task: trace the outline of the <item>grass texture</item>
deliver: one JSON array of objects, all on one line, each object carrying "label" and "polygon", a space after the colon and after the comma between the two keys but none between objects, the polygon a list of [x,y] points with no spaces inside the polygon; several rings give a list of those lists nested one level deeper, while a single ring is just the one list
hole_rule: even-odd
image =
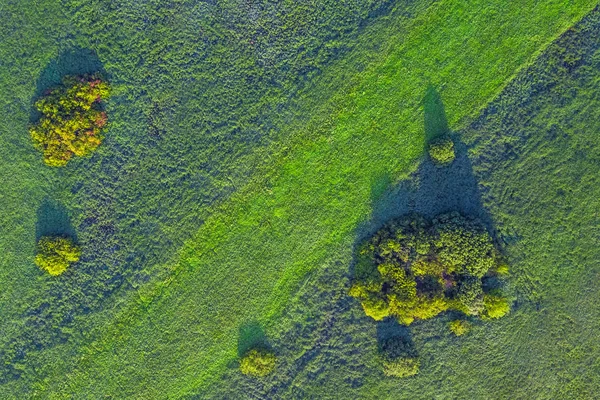
[{"label": "grass texture", "polygon": [[[312,287],[306,275],[330,265],[350,265],[353,241],[390,185],[413,170],[425,147],[423,97],[431,84],[439,89],[451,129],[462,125],[501,90],[517,70],[594,6],[594,1],[530,1],[522,2],[441,0],[435,3],[355,2],[341,8],[337,2],[208,3],[74,1],[27,3],[6,3],[0,57],[6,66],[0,78],[2,108],[0,169],[6,190],[2,192],[1,285],[3,383],[0,393],[26,396],[102,396],[152,398],[186,396],[208,388],[237,357],[240,332],[255,323],[265,327],[268,336],[275,336],[281,315],[295,292]],[[47,171],[26,135],[32,101],[63,73],[105,71],[114,91],[107,108],[110,121],[105,142],[91,158],[74,160],[64,171]],[[56,281],[40,275],[33,262],[36,235],[47,228],[76,230],[84,254],[79,265]]]}]

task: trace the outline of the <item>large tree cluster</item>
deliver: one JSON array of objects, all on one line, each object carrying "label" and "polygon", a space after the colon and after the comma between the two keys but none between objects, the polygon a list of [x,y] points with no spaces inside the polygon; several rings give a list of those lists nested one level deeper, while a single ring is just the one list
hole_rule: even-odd
[{"label": "large tree cluster", "polygon": [[498,319],[509,311],[509,301],[496,289],[489,289],[482,284],[486,278],[496,275],[505,269],[501,256],[484,226],[477,220],[464,217],[456,212],[437,216],[431,222],[418,215],[411,215],[392,222],[384,227],[359,248],[355,280],[349,294],[360,300],[366,314],[377,320],[394,316],[401,324],[410,325],[415,319],[428,319],[448,310],[459,311],[467,315]]}]

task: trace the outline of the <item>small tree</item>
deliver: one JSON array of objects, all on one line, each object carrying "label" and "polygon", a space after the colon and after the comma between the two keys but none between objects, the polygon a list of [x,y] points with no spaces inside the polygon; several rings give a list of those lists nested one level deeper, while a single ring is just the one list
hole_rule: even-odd
[{"label": "small tree", "polygon": [[450,331],[454,333],[457,336],[461,336],[467,333],[471,330],[471,325],[468,321],[462,320],[454,320],[450,322],[449,327]]},{"label": "small tree", "polygon": [[63,85],[50,91],[47,95],[36,101],[35,106],[42,115],[39,121],[34,125],[30,127],[30,134],[36,147],[43,152],[45,163],[50,166],[65,166],[73,156],[86,156],[96,149],[102,141],[102,131],[107,121],[107,115],[101,108],[101,102],[109,97],[109,85],[96,75],[86,76],[77,77],[69,76],[64,78]]},{"label": "small tree", "polygon": [[417,375],[420,369],[420,360],[416,358],[400,358],[393,360],[384,360],[383,365],[384,369],[384,373],[386,376],[390,376],[402,378]]},{"label": "small tree", "polygon": [[499,291],[495,291],[491,293],[484,295],[483,299],[484,307],[484,312],[482,317],[486,319],[495,319],[500,318],[509,313],[510,309],[510,305],[508,299],[502,295]]},{"label": "small tree", "polygon": [[255,348],[248,351],[242,358],[240,364],[240,370],[243,374],[261,377],[268,375],[274,370],[276,362],[276,355],[271,351],[264,349]]},{"label": "small tree", "polygon": [[445,136],[431,142],[429,146],[429,154],[432,160],[436,165],[440,166],[444,166],[450,164],[455,158],[454,144],[451,138]]},{"label": "small tree", "polygon": [[56,276],[60,275],[73,263],[77,262],[81,255],[80,248],[69,238],[60,236],[56,237],[45,236],[41,238],[38,243],[38,248],[35,260],[36,265],[46,271],[51,275]]}]

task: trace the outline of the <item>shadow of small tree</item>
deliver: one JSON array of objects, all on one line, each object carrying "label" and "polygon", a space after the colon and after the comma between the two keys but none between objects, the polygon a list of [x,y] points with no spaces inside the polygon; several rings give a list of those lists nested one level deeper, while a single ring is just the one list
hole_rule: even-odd
[{"label": "shadow of small tree", "polygon": [[[377,340],[379,343],[383,342],[388,339],[393,338],[402,338],[403,341],[407,343],[412,343],[412,335],[409,328],[407,326],[401,325],[393,318],[388,318],[377,324]],[[416,350],[412,345],[406,355],[413,357],[417,355]]]},{"label": "shadow of small tree", "polygon": [[450,133],[444,105],[441,97],[439,93],[433,85],[430,85],[427,89],[423,101],[424,118],[425,142],[426,145],[434,140]]},{"label": "shadow of small tree", "polygon": [[39,112],[33,107],[33,103],[48,91],[48,90],[61,84],[63,77],[70,75],[80,75],[98,73],[108,79],[108,77],[103,65],[94,50],[77,47],[61,51],[43,70],[38,79],[36,85],[36,90],[31,102],[32,106],[32,111],[30,117],[30,122],[35,122],[40,116]]},{"label": "shadow of small tree", "polygon": [[38,240],[44,236],[67,236],[71,238],[76,242],[77,240],[76,230],[71,223],[70,217],[67,209],[62,204],[47,197],[45,197],[37,211],[36,234],[36,240]]},{"label": "shadow of small tree", "polygon": [[242,357],[250,350],[254,348],[266,349],[270,349],[271,347],[269,343],[264,330],[258,322],[254,321],[242,325],[239,329],[238,344],[238,356]]},{"label": "shadow of small tree", "polygon": [[[429,143],[445,135],[453,139],[456,158],[452,163],[442,168],[435,165],[429,157],[424,157],[417,170],[407,179],[392,187],[390,174],[379,174],[372,182],[371,193],[372,209],[371,218],[360,226],[356,232],[355,251],[366,240],[371,237],[388,222],[410,213],[417,213],[429,219],[441,214],[456,211],[463,215],[478,218],[486,227],[496,244],[500,245],[491,217],[483,205],[477,179],[474,175],[472,165],[468,155],[468,149],[457,134],[450,132],[441,96],[433,86],[428,86],[423,101],[425,137],[425,153]],[[416,353],[408,327],[400,326],[393,318],[378,322],[377,329],[378,341],[380,345],[385,338],[396,335],[403,337],[409,347]],[[486,289],[497,288],[503,284],[497,279],[485,278],[483,284]],[[350,267],[350,276],[354,279],[365,273],[359,269],[355,258]],[[456,316],[454,312],[448,312],[449,316]]]}]

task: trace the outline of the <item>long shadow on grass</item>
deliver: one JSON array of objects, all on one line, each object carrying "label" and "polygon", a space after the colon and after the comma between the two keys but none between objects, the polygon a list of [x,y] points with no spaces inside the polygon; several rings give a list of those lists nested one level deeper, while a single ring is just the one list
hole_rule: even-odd
[{"label": "long shadow on grass", "polygon": [[36,234],[36,239],[38,240],[43,236],[67,236],[73,238],[76,242],[76,232],[71,223],[67,209],[63,205],[58,202],[45,197],[37,211]]},{"label": "long shadow on grass", "polygon": [[261,348],[266,349],[271,348],[263,328],[258,322],[252,321],[241,326],[239,330],[238,345],[238,356],[240,357],[253,348]]},{"label": "long shadow on grass", "polygon": [[[483,206],[477,180],[473,173],[472,163],[469,159],[467,146],[461,141],[459,136],[449,130],[444,107],[440,94],[434,87],[430,86],[427,90],[423,100],[425,136],[425,155],[430,142],[444,135],[449,135],[454,141],[456,158],[450,165],[442,167],[435,165],[426,155],[416,171],[407,179],[393,187],[389,186],[390,176],[386,174],[379,175],[372,181],[371,196],[373,207],[370,220],[361,225],[357,231],[356,249],[363,241],[368,239],[384,225],[392,220],[410,213],[418,213],[430,219],[439,214],[456,211],[464,215],[480,219],[496,242],[497,237],[490,215]],[[378,332],[398,331],[390,334],[404,337],[409,341],[411,336],[406,334],[407,329],[389,321],[381,321],[378,326]],[[355,276],[354,262],[350,270],[350,276]],[[489,286],[496,285],[492,281],[485,283]],[[382,335],[378,334],[378,339],[381,344]]]}]

